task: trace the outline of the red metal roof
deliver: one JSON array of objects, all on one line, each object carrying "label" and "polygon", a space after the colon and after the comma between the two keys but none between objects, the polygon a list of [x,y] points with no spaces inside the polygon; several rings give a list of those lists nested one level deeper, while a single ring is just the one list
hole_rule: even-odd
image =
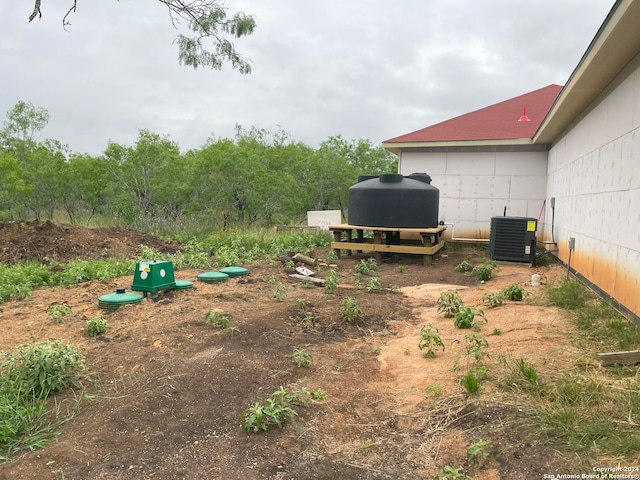
[{"label": "red metal roof", "polygon": [[[563,87],[553,84],[548,86],[504,101],[442,122],[416,131],[387,140],[382,143],[402,143],[456,141],[493,140],[532,138],[552,106]],[[523,113],[525,107],[526,114],[530,121],[519,121]]]}]

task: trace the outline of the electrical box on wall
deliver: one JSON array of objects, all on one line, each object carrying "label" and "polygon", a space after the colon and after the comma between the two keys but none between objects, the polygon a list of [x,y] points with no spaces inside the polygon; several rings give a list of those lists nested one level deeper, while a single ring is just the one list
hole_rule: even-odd
[{"label": "electrical box on wall", "polygon": [[174,276],[173,264],[169,261],[154,260],[150,261],[145,261],[136,263],[133,282],[132,281],[131,290],[145,292],[149,292],[156,295],[159,290],[168,290],[174,288],[176,284]]},{"label": "electrical box on wall", "polygon": [[529,263],[533,264],[535,256],[537,221],[535,218],[522,217],[512,217],[501,216],[501,217],[492,217],[489,250],[491,260],[498,260]]}]

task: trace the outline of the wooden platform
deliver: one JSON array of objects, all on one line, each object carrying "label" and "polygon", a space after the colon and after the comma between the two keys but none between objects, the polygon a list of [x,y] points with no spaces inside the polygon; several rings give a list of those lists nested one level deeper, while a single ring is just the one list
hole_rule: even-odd
[{"label": "wooden platform", "polygon": [[[331,246],[339,258],[343,249],[350,255],[353,250],[360,251],[373,251],[376,261],[381,262],[383,252],[423,255],[423,264],[430,264],[433,256],[444,246],[444,239],[443,234],[447,226],[442,226],[431,228],[398,228],[357,226],[345,224],[327,226],[334,236]],[[374,238],[364,238],[364,231],[371,231]],[[352,237],[355,230],[356,238]]]}]

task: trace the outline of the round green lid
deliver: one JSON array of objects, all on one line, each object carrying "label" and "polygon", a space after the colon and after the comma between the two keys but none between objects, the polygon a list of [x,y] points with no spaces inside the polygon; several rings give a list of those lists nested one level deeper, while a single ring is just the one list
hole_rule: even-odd
[{"label": "round green lid", "polygon": [[184,289],[188,289],[193,287],[193,283],[188,281],[178,280],[176,280],[173,289],[177,289],[179,290]]},{"label": "round green lid", "polygon": [[143,296],[138,294],[125,292],[124,289],[118,289],[116,292],[101,296],[98,300],[99,307],[108,310],[117,310],[120,305],[127,304],[137,304],[142,302]]},{"label": "round green lid", "polygon": [[220,272],[224,273],[231,277],[233,277],[244,276],[248,274],[248,270],[246,268],[235,266],[230,266],[220,270]]},{"label": "round green lid", "polygon": [[225,281],[229,278],[228,274],[220,272],[206,272],[198,275],[197,279],[206,283],[213,283]]}]

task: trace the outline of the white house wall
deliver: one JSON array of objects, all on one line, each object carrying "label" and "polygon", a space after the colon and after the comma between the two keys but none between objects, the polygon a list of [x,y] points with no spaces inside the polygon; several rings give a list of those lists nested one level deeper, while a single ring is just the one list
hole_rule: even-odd
[{"label": "white house wall", "polygon": [[[559,248],[558,256],[565,262],[569,260],[568,238],[575,237],[575,248],[571,257],[571,267],[607,293],[636,315],[640,316],[640,67],[640,59],[636,58],[632,64],[597,101],[591,108],[549,151],[547,202],[555,196],[554,236]],[[551,239],[551,209],[546,210],[545,237]]]},{"label": "white house wall", "polygon": [[456,238],[472,238],[489,239],[491,217],[503,215],[505,207],[507,216],[522,216],[538,218],[545,198],[547,183],[547,151],[523,152],[489,151],[402,151],[399,160],[399,173],[405,175],[422,172],[429,174],[432,178],[432,185],[440,189],[439,219],[456,225],[448,229],[447,236],[454,234]]}]

